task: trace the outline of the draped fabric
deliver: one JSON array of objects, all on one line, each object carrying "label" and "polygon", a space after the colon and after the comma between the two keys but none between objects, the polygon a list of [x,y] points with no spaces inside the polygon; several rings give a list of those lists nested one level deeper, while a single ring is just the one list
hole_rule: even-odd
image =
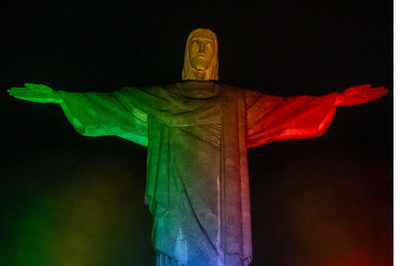
[{"label": "draped fabric", "polygon": [[246,266],[250,264],[252,257],[250,201],[247,154],[247,149],[275,141],[321,136],[328,127],[334,115],[336,94],[318,97],[302,96],[285,98],[267,95],[242,88],[208,82],[187,81],[165,86],[151,86],[139,88],[125,88],[112,93],[77,93],[59,92],[64,101],[62,107],[67,117],[78,132],[86,136],[98,136],[111,135],[118,136],[148,147],[148,161],[146,193],[151,213],[154,217],[152,239],[155,250],[173,261],[189,266],[204,266],[231,265]]},{"label": "draped fabric", "polygon": [[181,263],[180,262],[173,259],[163,253],[159,251],[156,251],[156,265],[159,266],[186,266]]}]

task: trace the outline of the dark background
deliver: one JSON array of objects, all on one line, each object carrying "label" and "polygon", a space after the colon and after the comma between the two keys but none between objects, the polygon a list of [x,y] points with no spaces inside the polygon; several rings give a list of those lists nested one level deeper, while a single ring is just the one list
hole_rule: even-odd
[{"label": "dark background", "polygon": [[387,87],[390,92],[383,99],[360,106],[340,107],[330,128],[321,138],[272,143],[249,151],[252,211],[254,266],[357,266],[384,266],[392,264],[393,159],[393,141],[392,2],[379,0],[259,1],[218,2],[198,1],[100,1],[93,3],[86,1],[7,1],[0,3],[2,26],[0,38],[1,133],[0,204],[0,265],[35,266],[154,265],[154,257],[150,241],[152,218],[143,202],[145,186],[146,149],[117,137],[88,138],[80,136],[70,125],[57,105],[26,102],[9,97],[6,92],[8,88],[28,82],[45,84],[57,90],[76,91],[113,91],[125,86],[172,83],[180,80],[186,39],[191,30],[201,27],[209,28],[217,34],[219,43],[220,82],[244,87],[279,96],[320,95],[343,91],[348,87],[364,84]]}]

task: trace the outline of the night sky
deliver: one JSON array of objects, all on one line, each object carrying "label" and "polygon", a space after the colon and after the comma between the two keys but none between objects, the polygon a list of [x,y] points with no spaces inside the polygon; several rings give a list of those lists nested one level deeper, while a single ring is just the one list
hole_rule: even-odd
[{"label": "night sky", "polygon": [[0,197],[0,265],[33,266],[128,266],[154,266],[154,256],[150,241],[152,218],[144,201],[146,163],[146,148],[116,137],[87,138],[80,135],[71,127],[58,105],[26,102],[9,97],[5,90],[28,83],[42,83],[54,89],[75,92],[93,91],[110,92],[122,87],[172,83],[180,80],[186,39],[191,30],[201,27],[210,29],[218,35],[221,83],[239,86],[278,96],[321,95],[342,91],[355,85],[368,84],[389,88],[389,94],[380,100],[360,106],[340,107],[329,130],[321,138],[278,142],[249,150],[252,213],[254,266],[387,266],[392,264],[393,158],[393,73],[392,2],[379,0],[234,1],[230,3],[201,1],[99,1],[95,4],[88,1],[19,1],[7,0],[0,4],[3,29],[0,33],[1,138]]}]

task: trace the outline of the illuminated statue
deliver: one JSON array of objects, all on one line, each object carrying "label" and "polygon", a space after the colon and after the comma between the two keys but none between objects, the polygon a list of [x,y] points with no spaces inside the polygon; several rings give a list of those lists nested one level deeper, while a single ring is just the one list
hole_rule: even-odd
[{"label": "illuminated statue", "polygon": [[154,218],[152,240],[157,256],[157,265],[218,266],[248,266],[252,259],[251,226],[247,149],[275,141],[321,136],[329,126],[338,106],[361,104],[378,99],[387,93],[386,88],[373,88],[369,85],[357,86],[338,93],[318,97],[304,96],[284,98],[262,94],[251,90],[217,83],[218,77],[218,50],[216,34],[206,29],[197,29],[190,34],[187,41],[181,82],[164,86],[149,86],[138,88],[126,88],[110,93],[73,93],[62,91],[55,91],[44,85],[26,84],[24,88],[11,88],[8,93],[17,98],[42,103],[59,103],[68,119],[78,132],[86,136],[115,135],[148,147],[148,160],[146,198]]}]

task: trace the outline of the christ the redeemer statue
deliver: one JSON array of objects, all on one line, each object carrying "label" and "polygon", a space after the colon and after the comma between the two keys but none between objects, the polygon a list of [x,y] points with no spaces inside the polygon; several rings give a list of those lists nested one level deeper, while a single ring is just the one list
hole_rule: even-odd
[{"label": "christ the redeemer statue", "polygon": [[23,88],[11,88],[8,93],[16,98],[41,103],[58,103],[77,132],[87,136],[118,136],[148,148],[147,182],[145,196],[153,218],[152,241],[156,254],[158,266],[248,266],[252,259],[251,222],[247,149],[276,141],[317,137],[322,135],[330,125],[337,107],[343,105],[356,105],[376,100],[387,93],[386,88],[373,88],[369,85],[353,87],[342,92],[319,97],[303,96],[285,98],[267,95],[250,90],[218,83],[218,50],[216,34],[207,29],[198,29],[191,32],[187,40],[181,82],[164,86],[129,87],[110,93],[74,93],[53,90],[47,86],[27,83]]}]

